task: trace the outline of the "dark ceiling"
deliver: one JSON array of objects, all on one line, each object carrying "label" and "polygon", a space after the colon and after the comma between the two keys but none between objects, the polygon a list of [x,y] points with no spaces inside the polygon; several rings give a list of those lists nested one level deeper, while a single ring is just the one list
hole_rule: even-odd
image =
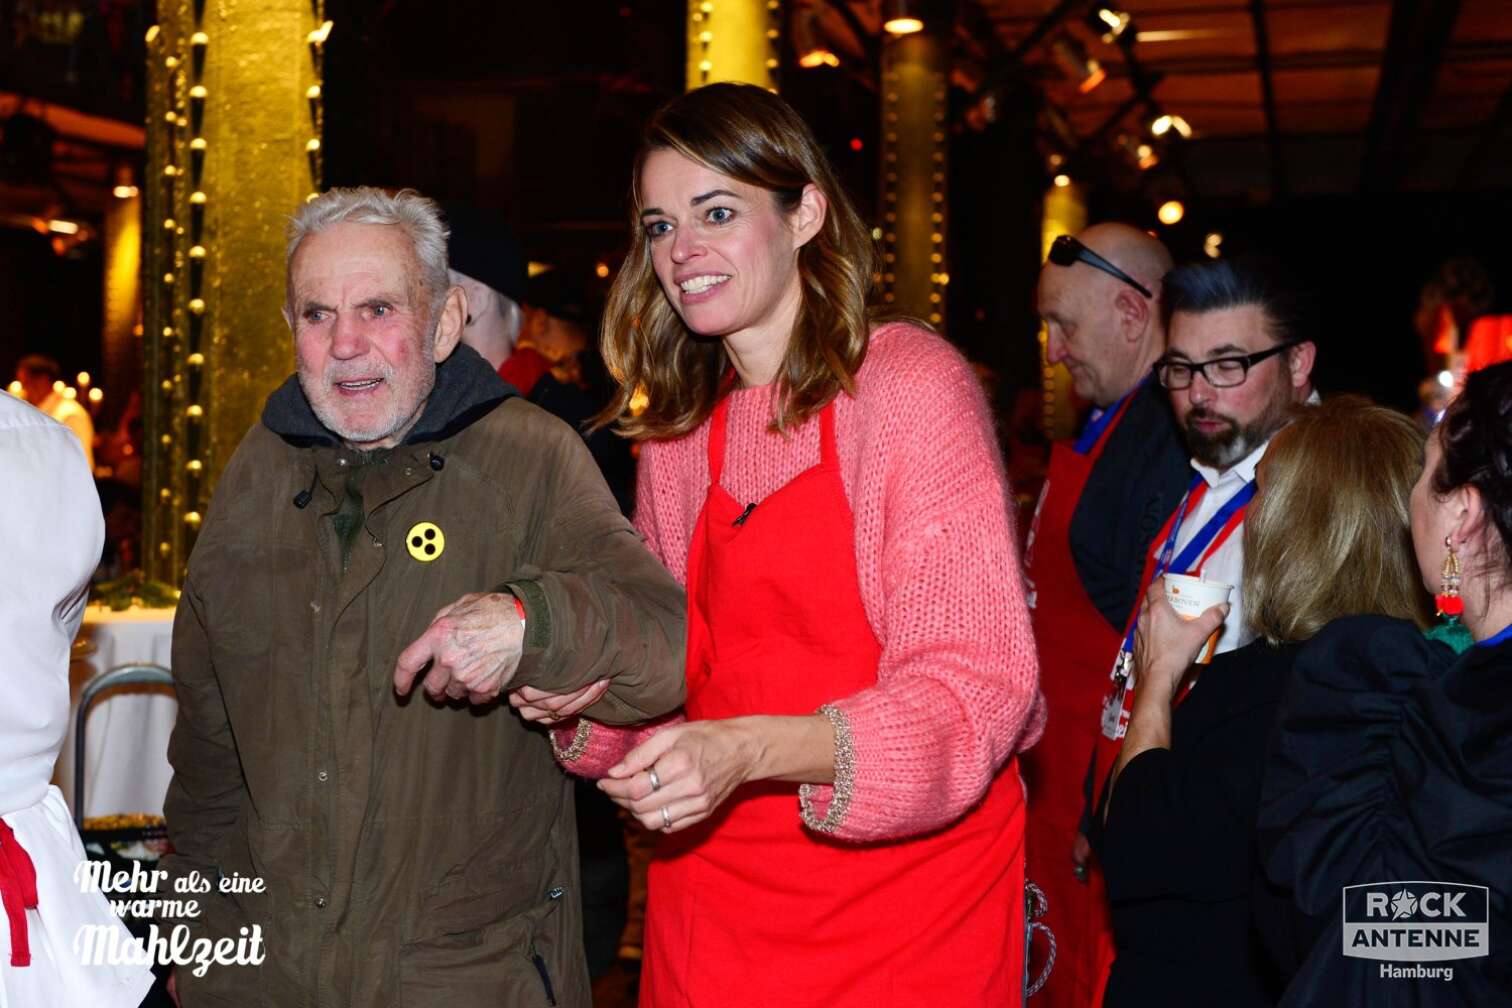
[{"label": "dark ceiling", "polygon": [[[1092,0],[921,0],[934,23],[948,22],[954,63],[952,105],[958,129],[982,128],[982,108],[1033,101],[1037,153],[1098,184],[1236,205],[1321,193],[1512,189],[1512,4],[1505,0],[1132,0],[1111,6],[1131,14],[1132,24],[1116,42],[1098,36]],[[457,197],[521,209],[530,217],[543,198],[564,195],[564,182],[584,193],[564,220],[615,218],[627,152],[647,112],[682,87],[685,0],[588,0],[575,4],[473,0],[326,0],[334,23],[330,88],[336,181],[411,173],[411,182],[433,175]],[[8,0],[0,6],[0,115],[47,102],[136,126],[141,116],[141,35],[154,5],[126,0]],[[782,89],[803,109],[861,189],[874,189],[871,153],[848,157],[849,140],[873,136],[880,0],[788,0]],[[132,134],[79,135],[60,127],[57,164],[65,188],[109,187],[111,162],[132,149]],[[1150,136],[1149,123],[1162,111],[1185,119],[1194,136],[1175,144]],[[1068,73],[1067,54],[1099,63],[1106,79],[1085,94]],[[837,53],[839,68],[800,69],[797,52],[818,44]],[[1149,145],[1149,172],[1133,167],[1141,145]],[[552,178],[537,185],[537,168]]]}]

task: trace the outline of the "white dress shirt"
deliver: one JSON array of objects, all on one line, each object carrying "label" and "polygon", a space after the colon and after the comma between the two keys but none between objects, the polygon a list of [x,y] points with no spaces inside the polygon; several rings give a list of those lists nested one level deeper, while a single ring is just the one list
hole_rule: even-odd
[{"label": "white dress shirt", "polygon": [[[1233,585],[1229,613],[1217,642],[1216,654],[1235,650],[1251,642],[1256,635],[1246,622],[1242,593],[1242,580],[1244,561],[1242,522],[1195,573],[1206,579]],[[1185,517],[1177,537],[1176,550],[1178,554],[1216,512],[1247,484],[1254,482],[1256,468],[1269,444],[1268,440],[1227,470],[1220,471],[1193,460],[1192,466],[1207,485],[1206,492]]]},{"label": "white dress shirt", "polygon": [[69,651],[82,619],[89,579],[100,557],[104,529],[98,499],[78,440],[71,431],[19,399],[0,394],[0,554],[5,558],[5,576],[0,578],[0,815],[35,866],[38,906],[25,912],[32,963],[23,967],[11,966],[11,931],[0,914],[0,1008],[83,1006],[90,1008],[136,1008],[153,981],[145,966],[83,965],[72,944],[81,927],[97,924],[118,929],[125,942],[133,941],[98,891],[83,892],[73,873],[86,854],[59,790],[50,784],[54,763],[65,736],[70,707]]}]

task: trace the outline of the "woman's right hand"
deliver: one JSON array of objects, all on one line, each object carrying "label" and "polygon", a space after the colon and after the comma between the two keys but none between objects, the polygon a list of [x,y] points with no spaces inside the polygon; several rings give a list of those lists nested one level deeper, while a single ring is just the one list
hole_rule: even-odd
[{"label": "woman's right hand", "polygon": [[563,694],[554,694],[529,686],[522,686],[509,692],[509,702],[526,721],[552,725],[575,716],[599,700],[607,690],[611,680],[602,679],[577,690]]},{"label": "woman's right hand", "polygon": [[1167,704],[1173,699],[1182,680],[1199,655],[1208,638],[1222,625],[1230,609],[1228,603],[1212,606],[1190,621],[1180,616],[1166,598],[1164,578],[1157,578],[1151,585],[1143,601],[1136,631],[1135,654],[1135,675],[1139,691],[1149,696],[1160,695]]}]

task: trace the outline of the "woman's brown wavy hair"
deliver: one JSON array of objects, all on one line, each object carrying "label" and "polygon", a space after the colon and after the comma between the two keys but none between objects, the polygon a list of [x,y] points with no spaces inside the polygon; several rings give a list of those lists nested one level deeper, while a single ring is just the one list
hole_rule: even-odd
[{"label": "woman's brown wavy hair", "polygon": [[[661,288],[653,268],[649,242],[641,221],[641,176],[648,155],[669,149],[715,172],[771,192],[779,209],[790,214],[798,206],[804,187],[812,182],[828,200],[823,228],[798,251],[801,301],[790,341],[779,370],[773,417],[776,430],[799,425],[843,390],[854,393],[854,377],[865,357],[869,333],[868,296],[872,287],[876,257],[873,240],[807,125],[784,100],[759,87],[721,82],[693,90],[664,105],[651,119],[633,166],[630,205],[631,250],[611,287],[604,314],[602,348],[606,363],[621,385],[618,394],[596,421],[600,424],[617,422],[620,433],[636,439],[677,437],[694,429],[710,415],[719,397],[729,362],[721,339],[696,337],[685,326]],[[629,404],[637,388],[645,391],[650,403],[638,417],[629,415]]]}]

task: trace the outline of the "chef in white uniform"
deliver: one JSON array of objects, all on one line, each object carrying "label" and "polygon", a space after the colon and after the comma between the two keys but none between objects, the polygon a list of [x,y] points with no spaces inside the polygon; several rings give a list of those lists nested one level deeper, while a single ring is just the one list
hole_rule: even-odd
[{"label": "chef in white uniform", "polygon": [[101,554],[103,526],[99,503],[80,444],[68,429],[17,398],[0,395],[0,550],[6,574],[0,581],[0,904],[0,1008],[137,1008],[153,983],[146,967],[129,965],[84,965],[74,947],[75,936],[86,924],[122,927],[122,944],[132,941],[99,891],[83,892],[75,871],[86,856],[60,791],[49,784],[69,719],[69,651],[82,618],[89,578]]}]

